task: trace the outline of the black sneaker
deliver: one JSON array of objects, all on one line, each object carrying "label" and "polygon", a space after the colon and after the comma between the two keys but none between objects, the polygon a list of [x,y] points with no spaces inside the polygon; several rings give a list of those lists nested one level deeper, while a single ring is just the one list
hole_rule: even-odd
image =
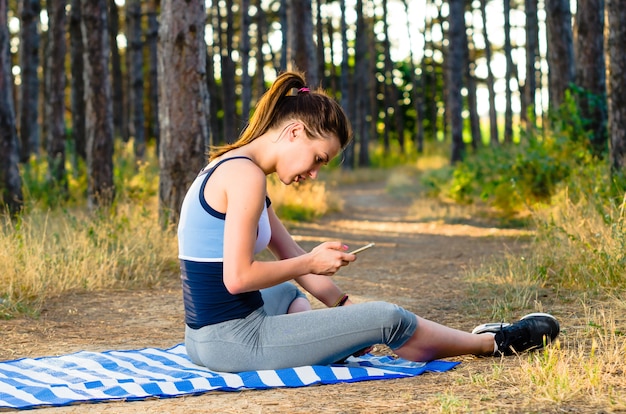
[{"label": "black sneaker", "polygon": [[475,334],[490,333],[495,333],[495,339],[498,349],[493,355],[498,356],[503,355],[508,356],[532,350],[540,349],[551,342],[558,336],[560,329],[559,323],[552,315],[545,313],[532,313],[523,317],[517,322],[512,324],[504,323],[489,323],[478,326],[471,332]]}]

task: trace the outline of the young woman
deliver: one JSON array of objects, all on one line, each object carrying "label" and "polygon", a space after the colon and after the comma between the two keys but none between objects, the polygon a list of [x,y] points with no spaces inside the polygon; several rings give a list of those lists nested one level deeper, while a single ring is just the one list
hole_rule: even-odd
[{"label": "young woman", "polygon": [[[186,325],[185,341],[187,352],[193,362],[217,371],[235,372],[333,363],[379,343],[384,343],[405,359],[423,361],[465,354],[486,355],[504,355],[541,347],[558,336],[559,326],[555,318],[546,314],[531,314],[514,324],[486,324],[477,328],[474,333],[462,332],[419,317],[396,305],[384,302],[353,304],[331,278],[336,272],[356,259],[340,241],[324,242],[307,253],[295,242],[275,214],[266,193],[266,176],[273,173],[286,185],[316,178],[321,167],[329,163],[349,142],[352,134],[350,124],[341,107],[321,90],[309,91],[302,73],[288,72],[280,75],[259,102],[247,127],[235,143],[211,149],[207,165],[192,184],[183,203],[178,231]],[[330,308],[313,311],[306,297],[292,281]],[[255,255],[268,247],[276,257],[276,261],[257,261]]]}]

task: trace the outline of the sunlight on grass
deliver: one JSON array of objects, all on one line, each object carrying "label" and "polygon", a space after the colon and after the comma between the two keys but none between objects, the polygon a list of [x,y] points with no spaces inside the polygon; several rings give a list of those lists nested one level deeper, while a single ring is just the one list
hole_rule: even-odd
[{"label": "sunlight on grass", "polygon": [[146,207],[124,204],[117,206],[115,213],[107,214],[89,213],[79,210],[74,211],[34,212],[14,223],[4,221],[0,235],[0,267],[5,270],[0,274],[0,298],[4,299],[0,305],[0,314],[7,314],[30,306],[35,313],[47,298],[72,290],[96,290],[114,287],[154,286],[167,274],[171,274],[176,267],[176,240],[173,232],[161,230],[156,219],[156,206]]},{"label": "sunlight on grass", "polygon": [[333,211],[341,211],[343,204],[342,200],[326,190],[326,183],[323,181],[305,181],[304,183],[291,185],[288,186],[281,183],[276,176],[272,175],[268,179],[267,189],[273,208],[281,219],[288,220],[300,220],[307,221]]},{"label": "sunlight on grass", "polygon": [[543,350],[520,358],[521,377],[519,382],[520,392],[534,394],[536,399],[553,401],[558,403],[579,401],[583,400],[597,406],[608,406],[615,410],[622,410],[626,408],[626,375],[624,371],[624,361],[626,357],[626,337],[617,329],[615,315],[610,311],[587,309],[586,321],[589,328],[569,332],[562,345],[556,344]]},{"label": "sunlight on grass", "polygon": [[612,204],[599,206],[593,196],[581,197],[577,200],[573,200],[565,189],[560,195],[560,201],[552,208],[535,211],[535,215],[540,235],[536,251],[540,252],[539,257],[540,262],[539,269],[541,276],[553,283],[558,283],[564,287],[580,290],[607,291],[626,288],[626,198],[626,193],[621,204]]}]

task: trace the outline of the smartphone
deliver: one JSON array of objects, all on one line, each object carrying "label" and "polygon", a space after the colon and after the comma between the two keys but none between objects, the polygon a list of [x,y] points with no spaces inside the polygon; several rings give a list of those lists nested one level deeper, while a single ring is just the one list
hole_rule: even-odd
[{"label": "smartphone", "polygon": [[368,249],[375,246],[375,243],[370,243],[366,245],[349,252],[351,254],[356,254]]}]

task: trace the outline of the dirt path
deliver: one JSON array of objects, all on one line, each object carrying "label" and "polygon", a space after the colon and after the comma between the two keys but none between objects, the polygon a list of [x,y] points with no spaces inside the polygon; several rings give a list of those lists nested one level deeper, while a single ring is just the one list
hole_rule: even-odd
[{"label": "dirt path", "polygon": [[[304,223],[291,226],[292,235],[307,249],[321,241],[336,238],[353,247],[372,241],[377,246],[360,255],[358,261],[335,276],[337,282],[355,301],[384,300],[395,302],[422,316],[467,331],[488,316],[491,298],[474,298],[470,305],[465,272],[498,254],[522,248],[519,231],[439,222],[420,222],[409,218],[410,201],[391,197],[385,192],[383,182],[344,188],[339,194],[345,201],[344,212],[330,215],[314,223]],[[177,275],[159,289],[140,291],[120,291],[70,295],[51,301],[38,320],[23,318],[1,322],[0,360],[70,353],[81,350],[129,349],[147,347],[169,347],[183,341],[183,312]],[[467,391],[463,384],[472,373],[491,369],[491,359],[467,357],[454,359],[464,361],[457,369],[444,374],[428,374],[408,379],[289,389],[227,393],[215,392],[200,396],[127,403],[110,403],[36,410],[43,413],[119,412],[124,413],[190,413],[211,412],[296,413],[419,412],[438,411],[449,394],[462,399]],[[491,401],[489,408],[497,411],[507,405]]]}]

